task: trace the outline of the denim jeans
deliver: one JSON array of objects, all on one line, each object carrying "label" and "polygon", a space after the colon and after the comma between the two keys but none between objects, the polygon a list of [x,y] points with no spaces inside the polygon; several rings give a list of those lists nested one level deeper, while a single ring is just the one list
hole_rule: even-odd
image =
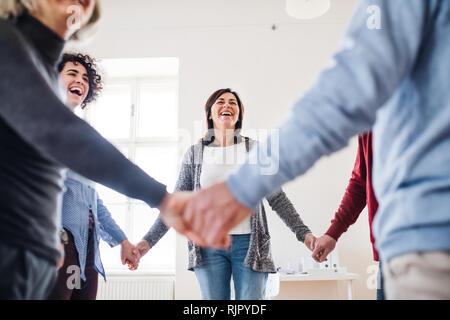
[{"label": "denim jeans", "polygon": [[232,242],[229,250],[216,250],[208,248],[202,248],[201,255],[202,253],[203,263],[194,269],[200,288],[203,300],[229,300],[231,293],[231,276],[233,276],[235,295],[235,300],[259,300],[264,299],[265,295],[266,283],[268,274],[263,272],[257,272],[243,265],[243,263],[249,247],[250,234],[232,235]]},{"label": "denim jeans", "polygon": [[385,300],[384,289],[384,282],[382,268],[382,264],[380,259],[379,264],[377,282],[377,300]]}]

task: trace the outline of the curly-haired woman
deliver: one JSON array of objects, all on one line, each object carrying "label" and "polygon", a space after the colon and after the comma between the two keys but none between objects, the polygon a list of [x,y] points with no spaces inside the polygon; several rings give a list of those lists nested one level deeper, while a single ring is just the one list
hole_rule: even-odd
[{"label": "curly-haired woman", "polygon": [[[97,293],[99,272],[106,281],[105,272],[100,258],[99,243],[100,237],[112,247],[121,244],[121,259],[123,264],[134,259],[132,251],[134,247],[128,240],[125,234],[116,223],[98,195],[92,182],[69,169],[64,184],[66,190],[63,195],[62,212],[62,226],[67,233],[67,238],[64,246],[65,256],[63,266],[59,269],[57,282],[48,299],[57,300],[95,300]],[[58,67],[67,98],[66,104],[73,112],[78,105],[83,108],[96,100],[102,89],[102,78],[97,69],[96,61],[88,55],[65,53]],[[80,277],[74,281],[69,281],[70,287],[66,282],[75,275]],[[75,265],[78,270],[73,270]]]}]

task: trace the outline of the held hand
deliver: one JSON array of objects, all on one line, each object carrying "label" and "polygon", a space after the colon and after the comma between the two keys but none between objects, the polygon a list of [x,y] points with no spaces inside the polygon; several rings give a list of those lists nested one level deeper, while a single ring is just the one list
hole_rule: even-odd
[{"label": "held hand", "polygon": [[134,252],[135,250],[135,246],[133,246],[127,239],[121,242],[121,260],[123,265],[127,264],[130,270],[134,270],[135,267],[136,269],[140,258],[140,256]]},{"label": "held hand", "polygon": [[191,227],[186,221],[184,217],[184,212],[186,205],[188,201],[194,194],[190,192],[177,192],[172,194],[166,194],[166,195],[161,203],[158,208],[160,211],[160,216],[164,223],[168,227],[172,227],[179,233],[184,235],[191,241],[198,244],[203,241],[198,234],[193,231]]},{"label": "held hand", "polygon": [[129,270],[135,270],[138,268],[140,260],[150,249],[151,248],[149,244],[146,240],[142,240],[134,247],[133,252],[133,254],[138,257],[137,261],[133,264],[132,263],[128,263]]},{"label": "held hand", "polygon": [[317,239],[312,233],[308,233],[305,235],[304,242],[305,246],[310,250],[313,251],[315,247],[315,242],[316,244]]},{"label": "held hand", "polygon": [[329,236],[325,234],[324,235],[316,240],[314,251],[312,252],[312,256],[315,261],[320,262],[327,261],[326,257],[327,257],[329,253],[333,251],[336,245],[336,240]]},{"label": "held hand", "polygon": [[141,259],[151,248],[150,245],[147,240],[141,240],[136,246],[134,252],[134,253],[139,255]]},{"label": "held hand", "polygon": [[62,256],[58,262],[57,265],[57,270],[58,270],[64,265],[65,253],[65,248],[63,243],[59,244],[61,245],[61,250]]},{"label": "held hand", "polygon": [[189,200],[184,213],[184,217],[186,221],[191,227],[193,231],[200,236],[200,241],[196,243],[201,246],[206,246],[214,248],[225,248],[229,247],[231,239],[228,233],[231,229],[252,214],[253,210],[246,207],[239,203],[232,195],[225,182],[223,182],[199,191]]}]

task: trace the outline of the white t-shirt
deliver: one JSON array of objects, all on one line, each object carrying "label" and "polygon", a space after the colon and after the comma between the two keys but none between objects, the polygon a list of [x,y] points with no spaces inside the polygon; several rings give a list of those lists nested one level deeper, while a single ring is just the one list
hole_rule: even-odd
[{"label": "white t-shirt", "polygon": [[[203,160],[200,178],[200,184],[201,188],[206,188],[216,183],[222,182],[226,180],[230,174],[237,170],[245,162],[247,154],[244,142],[225,147],[211,146],[205,146],[203,153]],[[250,216],[230,231],[229,234],[247,234],[251,233]]]}]

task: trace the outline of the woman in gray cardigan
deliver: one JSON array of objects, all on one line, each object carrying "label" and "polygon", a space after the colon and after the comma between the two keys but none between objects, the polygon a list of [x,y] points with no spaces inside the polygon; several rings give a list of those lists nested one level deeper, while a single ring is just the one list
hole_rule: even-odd
[{"label": "woman in gray cardigan", "polygon": [[[226,300],[230,299],[230,281],[232,275],[235,288],[235,299],[240,300],[255,300],[264,298],[267,277],[268,273],[275,273],[276,269],[271,255],[270,238],[264,207],[262,201],[256,208],[252,216],[230,231],[232,239],[230,248],[226,250],[218,250],[199,247],[188,241],[189,253],[188,269],[195,272],[199,284],[203,299]],[[238,168],[244,162],[246,154],[255,142],[248,138],[240,135],[242,124],[244,109],[237,93],[227,89],[220,89],[213,93],[206,103],[205,107],[208,129],[208,133],[196,144],[191,146],[184,156],[183,162],[176,186],[176,191],[195,191],[225,180],[230,173]],[[305,244],[310,250],[314,249],[315,238],[309,229],[303,222],[285,193],[281,189],[266,197],[271,207],[294,233],[297,239]],[[165,234],[169,230],[159,217],[137,247],[141,256],[145,255]]]}]

